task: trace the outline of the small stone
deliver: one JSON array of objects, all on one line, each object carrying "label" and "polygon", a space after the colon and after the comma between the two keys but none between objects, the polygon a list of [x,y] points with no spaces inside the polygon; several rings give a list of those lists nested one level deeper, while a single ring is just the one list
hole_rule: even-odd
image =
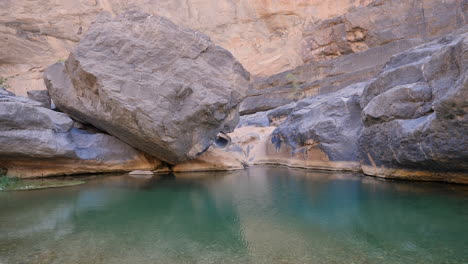
[{"label": "small stone", "polygon": [[139,170],[136,170],[132,171],[128,174],[131,175],[153,175],[155,174],[151,171]]}]

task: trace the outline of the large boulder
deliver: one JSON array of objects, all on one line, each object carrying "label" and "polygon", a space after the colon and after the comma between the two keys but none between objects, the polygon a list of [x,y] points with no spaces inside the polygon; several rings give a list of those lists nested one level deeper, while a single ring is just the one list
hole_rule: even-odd
[{"label": "large boulder", "polygon": [[392,58],[377,78],[365,88],[361,99],[362,113],[365,126],[360,139],[360,148],[363,160],[363,171],[367,174],[386,177],[468,183],[468,114],[468,33],[457,35],[450,35],[410,50]]},{"label": "large boulder", "polygon": [[159,161],[147,156],[114,137],[103,133],[96,132],[90,129],[78,129],[76,124],[68,115],[42,107],[42,103],[19,97],[0,89],[0,169],[7,169],[7,175],[19,177],[39,177],[68,174],[91,173],[122,171],[141,169],[156,169],[163,164]]},{"label": "large boulder", "polygon": [[77,120],[88,123],[147,153],[171,164],[175,164],[195,158],[205,151],[213,142],[219,132],[230,132],[236,127],[238,120],[238,105],[243,100],[249,81],[249,74],[235,58],[226,50],[216,45],[205,35],[176,25],[165,18],[135,11],[128,11],[114,18],[105,13],[100,16],[70,55],[65,63],[57,63],[48,68],[45,73],[45,81],[50,94],[57,107]]},{"label": "large boulder", "polygon": [[326,169],[353,170],[360,170],[359,161],[358,143],[359,135],[363,127],[361,119],[360,98],[362,92],[367,82],[352,85],[333,93],[307,98],[298,102],[293,111],[289,115],[286,120],[279,125],[272,134],[271,143],[276,151],[270,151],[271,158],[275,157],[279,160],[293,161],[299,166]]}]

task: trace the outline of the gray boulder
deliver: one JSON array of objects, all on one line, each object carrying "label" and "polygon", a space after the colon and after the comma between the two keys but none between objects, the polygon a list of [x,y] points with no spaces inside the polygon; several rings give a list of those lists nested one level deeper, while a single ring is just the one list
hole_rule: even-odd
[{"label": "gray boulder", "polygon": [[205,35],[176,25],[165,18],[135,11],[130,11],[113,18],[107,14],[101,14],[71,54],[64,64],[60,63],[50,66],[45,73],[45,81],[50,94],[57,107],[77,120],[94,126],[153,156],[172,164],[192,159],[204,152],[214,141],[219,132],[231,132],[238,124],[238,106],[243,99],[249,82],[249,74],[235,58],[226,50],[216,45]]},{"label": "gray boulder", "polygon": [[359,83],[347,87],[336,92],[304,99],[298,102],[294,110],[284,122],[278,126],[272,135],[272,142],[277,148],[281,148],[285,144],[295,150],[303,149],[304,146],[316,146],[322,150],[327,156],[329,161],[359,161],[358,154],[358,139],[363,126],[361,119],[361,110],[359,104],[360,97],[363,90],[367,83]]},{"label": "gray boulder", "polygon": [[468,133],[468,33],[458,35],[450,35],[400,54],[391,59],[376,80],[368,85],[362,95],[363,118],[365,125],[359,143],[363,161],[363,169],[365,173],[378,176],[468,183]]},{"label": "gray boulder", "polygon": [[153,169],[162,164],[159,161],[149,158],[118,139],[112,136],[83,129],[74,129],[74,122],[68,115],[42,107],[40,103],[22,97],[18,97],[0,90],[0,168],[8,170],[8,175],[20,177],[38,177],[54,175],[107,172],[140,169]]}]

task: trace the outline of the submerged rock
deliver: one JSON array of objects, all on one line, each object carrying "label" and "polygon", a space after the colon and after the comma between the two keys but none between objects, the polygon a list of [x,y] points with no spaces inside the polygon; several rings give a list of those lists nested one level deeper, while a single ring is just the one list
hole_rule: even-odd
[{"label": "submerged rock", "polygon": [[243,99],[248,85],[249,74],[235,58],[226,50],[216,45],[205,35],[176,25],[165,18],[134,11],[121,14],[113,19],[108,14],[101,15],[71,54],[65,64],[59,63],[48,68],[45,73],[45,81],[52,98],[57,107],[77,120],[91,124],[104,131],[147,153],[171,164],[175,164],[195,158],[205,151],[214,141],[219,132],[231,132],[238,124],[238,106]]},{"label": "submerged rock", "polygon": [[42,107],[41,103],[22,97],[17,97],[10,93],[4,93],[0,91],[0,168],[7,169],[8,175],[19,177],[34,177],[69,174],[110,172],[140,169],[154,169],[161,165],[161,162],[145,155],[116,138],[106,134],[88,130],[74,128],[74,122],[68,115]]},{"label": "submerged rock", "polygon": [[363,170],[367,174],[385,177],[468,183],[468,136],[468,100],[468,33],[459,35],[448,36],[405,52],[392,58],[378,77],[364,91],[361,100],[363,111],[362,115],[365,125],[359,142],[363,160]]}]

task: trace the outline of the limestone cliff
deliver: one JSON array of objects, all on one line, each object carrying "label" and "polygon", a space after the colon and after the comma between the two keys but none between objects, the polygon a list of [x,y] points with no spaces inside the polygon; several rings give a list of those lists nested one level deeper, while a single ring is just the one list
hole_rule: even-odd
[{"label": "limestone cliff", "polygon": [[229,0],[63,0],[59,1],[47,0],[1,0],[0,5],[0,76],[9,78],[10,89],[15,93],[25,95],[27,90],[43,89],[42,72],[45,67],[67,57],[69,52],[84,34],[98,13],[106,11],[116,14],[130,8],[138,8],[150,13],[165,16],[177,24],[187,26],[207,34],[218,44],[229,50],[252,74],[266,76],[299,66],[303,63],[302,44],[304,29],[322,21],[343,15],[352,8],[368,5],[373,0],[337,0],[333,1],[311,0],[258,0],[254,1],[246,0],[233,1]]}]

